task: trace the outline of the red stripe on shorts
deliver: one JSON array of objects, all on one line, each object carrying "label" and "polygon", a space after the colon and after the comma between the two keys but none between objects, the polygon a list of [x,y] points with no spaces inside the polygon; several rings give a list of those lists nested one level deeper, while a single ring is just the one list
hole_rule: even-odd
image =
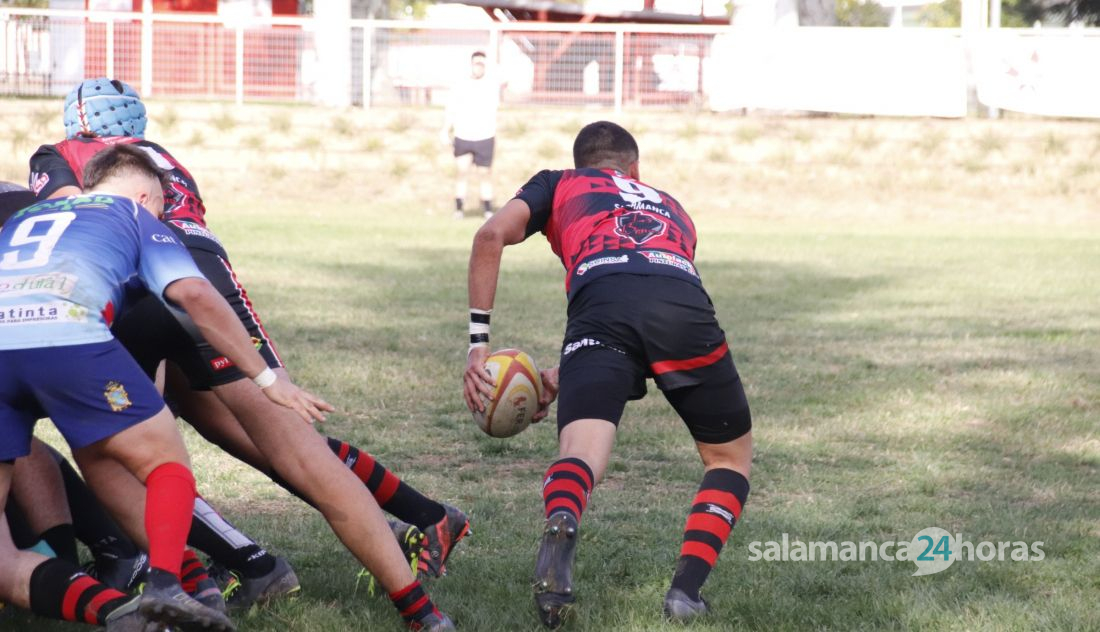
[{"label": "red stripe on shorts", "polygon": [[708,366],[715,363],[724,357],[728,352],[728,344],[724,341],[719,347],[712,352],[703,356],[682,360],[669,360],[652,363],[651,368],[652,372],[656,375],[677,371],[683,371]]}]

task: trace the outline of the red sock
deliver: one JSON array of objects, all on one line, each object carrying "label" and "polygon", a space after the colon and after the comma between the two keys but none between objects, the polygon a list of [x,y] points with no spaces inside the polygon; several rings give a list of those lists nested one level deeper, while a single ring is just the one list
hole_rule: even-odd
[{"label": "red sock", "polygon": [[583,460],[576,458],[565,458],[557,461],[549,467],[544,478],[543,493],[546,518],[557,511],[564,511],[573,515],[579,522],[587,503],[593,484],[594,477],[590,468]]},{"label": "red sock", "polygon": [[732,470],[719,468],[707,472],[693,501],[693,505],[686,522],[684,536],[680,556],[672,582],[672,587],[680,589],[694,599],[698,598],[700,589],[706,580],[741,513],[749,492],[749,481],[741,474]]},{"label": "red sock", "polygon": [[187,538],[190,529],[196,493],[194,477],[188,468],[178,462],[170,462],[157,467],[148,476],[145,482],[147,488],[146,497],[145,525],[149,544],[149,566],[179,576]]}]

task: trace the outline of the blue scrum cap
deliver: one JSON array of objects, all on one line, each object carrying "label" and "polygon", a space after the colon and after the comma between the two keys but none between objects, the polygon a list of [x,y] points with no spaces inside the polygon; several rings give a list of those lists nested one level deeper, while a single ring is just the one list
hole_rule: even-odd
[{"label": "blue scrum cap", "polygon": [[146,109],[136,91],[124,82],[105,78],[84,80],[72,90],[66,98],[64,106],[64,122],[67,138],[71,139],[79,135],[98,136],[127,136],[143,138],[147,122]]}]

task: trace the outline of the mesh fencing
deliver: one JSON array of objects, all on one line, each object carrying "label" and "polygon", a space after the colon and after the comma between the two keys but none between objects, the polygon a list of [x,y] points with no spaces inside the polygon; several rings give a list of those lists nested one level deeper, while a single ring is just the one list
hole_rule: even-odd
[{"label": "mesh fencing", "polygon": [[470,56],[476,51],[485,52],[503,88],[503,101],[517,104],[673,106],[700,100],[702,60],[713,34],[639,33],[621,29],[548,29],[543,25],[499,25],[481,30],[440,25],[358,21],[346,25],[346,48],[337,64],[317,41],[334,35],[308,18],[258,19],[245,23],[158,14],[60,12],[44,10],[0,10],[0,93],[8,95],[60,95],[86,76],[114,76],[139,88],[144,95],[210,99],[322,102],[334,91],[350,105],[441,104],[452,85],[469,72]]},{"label": "mesh fencing", "polygon": [[[87,12],[0,8],[0,95],[63,95],[84,77],[109,76],[129,82],[146,97],[249,101],[292,101],[331,105],[438,105],[446,102],[449,90],[470,73],[470,55],[483,51],[506,104],[631,108],[783,109],[849,113],[965,116],[969,91],[986,103],[1038,114],[1100,116],[1096,88],[1074,77],[1090,74],[1100,45],[1100,29],[1030,30],[1001,29],[970,37],[956,29],[801,29],[761,32],[719,27],[613,24],[494,23],[481,28],[412,21],[327,20],[304,17],[251,18],[246,21],[190,14]],[[894,104],[881,105],[884,81],[901,88],[917,86],[919,74],[922,95],[936,93],[936,102],[907,109]],[[948,82],[949,75],[968,85]]]}]

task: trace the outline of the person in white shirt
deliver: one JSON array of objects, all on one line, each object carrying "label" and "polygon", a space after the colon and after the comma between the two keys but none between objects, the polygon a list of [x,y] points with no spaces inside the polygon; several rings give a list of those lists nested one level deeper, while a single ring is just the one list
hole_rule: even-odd
[{"label": "person in white shirt", "polygon": [[441,139],[444,144],[452,144],[451,134],[453,129],[453,144],[457,173],[455,191],[455,219],[464,218],[464,207],[471,164],[475,167],[480,185],[480,197],[483,214],[487,218],[493,215],[493,193],[491,168],[494,151],[497,117],[501,87],[500,81],[486,73],[486,54],[478,50],[471,55],[471,74],[453,87],[446,111],[444,125],[441,131]]}]

